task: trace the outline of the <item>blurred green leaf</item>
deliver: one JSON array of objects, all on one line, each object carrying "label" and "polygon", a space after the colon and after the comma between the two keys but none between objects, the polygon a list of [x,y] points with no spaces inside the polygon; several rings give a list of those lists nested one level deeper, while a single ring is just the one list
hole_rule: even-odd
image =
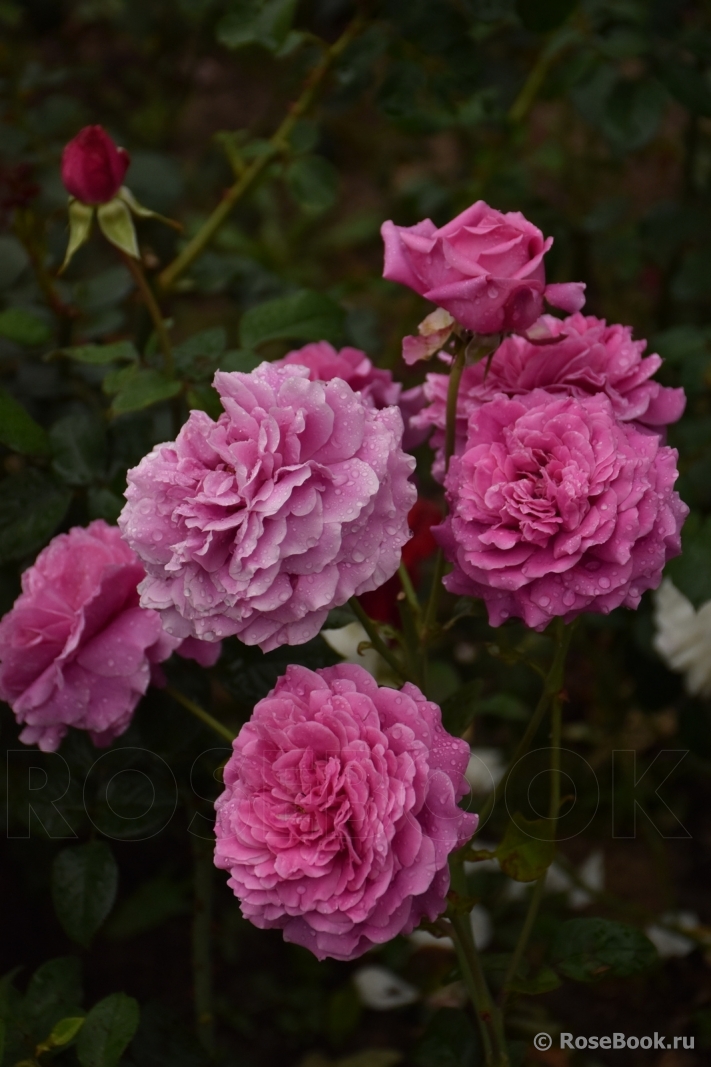
[{"label": "blurred green leaf", "polygon": [[94,413],[85,408],[79,408],[54,423],[49,432],[53,455],[52,466],[56,474],[69,485],[83,486],[92,483],[105,472],[107,453],[106,436],[102,420]]},{"label": "blurred green leaf", "polygon": [[104,365],[116,362],[139,362],[139,355],[133,343],[126,340],[103,345],[91,344],[71,347],[58,350],[58,353],[79,362],[94,365]]},{"label": "blurred green leaf", "polygon": [[0,337],[4,337],[26,347],[34,347],[47,343],[51,337],[51,329],[44,320],[22,307],[12,307],[0,312]]},{"label": "blurred green leaf", "polygon": [[290,191],[297,203],[307,211],[322,212],[333,206],[337,199],[339,176],[335,167],[325,158],[318,156],[303,156],[291,162],[286,172],[286,180]]},{"label": "blurred green leaf", "polygon": [[53,901],[56,914],[69,937],[86,947],[111,910],[116,896],[118,881],[118,869],[110,847],[104,841],[96,841],[64,849],[58,853],[53,864],[51,884]]},{"label": "blurred green leaf", "polygon": [[226,371],[237,371],[249,373],[259,365],[264,360],[253,352],[242,349],[228,351],[221,357],[219,369]]},{"label": "blurred green leaf", "polygon": [[217,40],[226,47],[232,49],[238,49],[247,45],[258,44],[273,52],[283,45],[291,28],[296,7],[297,0],[230,0],[228,12],[219,23],[217,29]]},{"label": "blurred green leaf", "polygon": [[708,76],[680,57],[676,56],[664,59],[659,65],[659,74],[666,87],[681,104],[692,112],[707,117],[711,116],[711,86],[708,80]]},{"label": "blurred green leaf", "polygon": [[525,28],[533,32],[544,33],[554,29],[561,25],[577,6],[577,0],[516,0],[516,10]]},{"label": "blurred green leaf", "polygon": [[0,482],[0,562],[25,558],[45,543],[53,533],[67,511],[71,498],[71,491],[51,476],[32,468],[13,475]]},{"label": "blurred green leaf", "polygon": [[39,1043],[63,1017],[80,1015],[82,996],[80,963],[76,957],[60,957],[48,961],[40,966],[31,977],[21,1008],[21,1016],[27,1032],[32,1036],[34,1044]]},{"label": "blurred green leaf", "polygon": [[181,390],[181,383],[166,377],[162,372],[152,369],[139,369],[135,367],[129,367],[106,378],[103,383],[105,392],[115,393],[111,411],[114,416],[144,409],[154,404],[175,397]]},{"label": "blurred green leaf", "polygon": [[176,370],[179,375],[195,381],[200,381],[211,377],[218,368],[221,357],[225,351],[227,343],[227,336],[224,327],[218,326],[201,331],[176,346],[173,351]]},{"label": "blurred green leaf", "polygon": [[711,515],[704,518],[692,512],[682,529],[682,552],[666,566],[665,573],[697,609],[711,599]]},{"label": "blurred green leaf", "polygon": [[658,959],[655,947],[642,931],[626,924],[601,918],[582,918],[569,920],[561,925],[552,943],[550,956],[552,964],[564,977],[583,982],[591,982],[607,977],[624,978],[649,968]]},{"label": "blurred green leaf", "polygon": [[466,1013],[455,1009],[445,1008],[437,1011],[430,1019],[424,1032],[416,1044],[412,1054],[412,1060],[416,1067],[478,1067],[483,1061],[479,1036],[474,1024]]},{"label": "blurred green leaf", "polygon": [[48,1037],[38,1045],[35,1053],[37,1057],[44,1052],[67,1045],[74,1039],[83,1025],[85,1020],[84,1016],[67,1017],[56,1023]]},{"label": "blurred green leaf", "polygon": [[243,315],[240,328],[241,343],[247,349],[253,349],[264,342],[277,339],[301,340],[305,341],[328,340],[336,344],[341,338],[345,316],[342,308],[333,300],[322,294],[305,290],[292,295],[268,301],[250,309]]},{"label": "blurred green leaf", "polygon": [[29,264],[29,258],[24,248],[15,237],[3,234],[0,238],[0,290],[8,288],[14,284]]},{"label": "blurred green leaf", "polygon": [[6,390],[0,387],[0,443],[14,451],[26,455],[43,455],[49,451],[49,442],[45,430],[33,419],[22,405]]},{"label": "blurred green leaf", "polygon": [[106,936],[118,940],[130,938],[160,925],[169,918],[191,912],[191,888],[188,881],[180,882],[164,875],[160,875],[145,882],[129,897],[120,904],[105,929]]},{"label": "blurred green leaf", "polygon": [[76,283],[74,287],[74,301],[84,312],[91,313],[101,311],[122,301],[134,288],[135,284],[131,275],[127,268],[123,266],[116,266]]},{"label": "blurred green leaf", "polygon": [[552,832],[551,821],[542,819],[528,820],[518,813],[513,816],[506,829],[502,841],[495,851],[502,871],[514,880],[522,882],[531,882],[537,880],[549,867],[555,855],[555,843],[551,836]]},{"label": "blurred green leaf", "polygon": [[77,1056],[82,1067],[115,1067],[135,1033],[138,1026],[140,1015],[137,1001],[123,993],[116,993],[104,999],[94,1006],[87,1016],[77,1044]]}]

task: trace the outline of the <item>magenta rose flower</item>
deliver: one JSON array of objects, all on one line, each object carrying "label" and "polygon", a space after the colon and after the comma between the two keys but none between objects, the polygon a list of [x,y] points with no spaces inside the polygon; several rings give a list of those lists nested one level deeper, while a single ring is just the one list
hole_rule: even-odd
[{"label": "magenta rose flower", "polygon": [[217,372],[214,382],[225,410],[216,423],[202,411],[193,411],[174,442],[158,446],[128,474],[127,502],[118,524],[146,567],[147,576],[140,586],[142,606],[160,610],[167,632],[212,640],[232,634],[267,651],[282,644],[302,644],[318,633],[330,609],[363,592],[377,588],[397,570],[402,547],[410,535],[406,516],[417,494],[409,479],[415,461],[401,450],[402,418],[396,406],[376,410],[339,377],[325,383],[311,381],[306,366],[262,364],[251,373]]},{"label": "magenta rose flower", "polygon": [[[458,395],[455,453],[460,454],[465,444],[469,417],[473,411],[499,393],[517,397],[538,388],[557,395],[585,396],[603,392],[610,401],[616,418],[623,422],[634,421],[659,431],[681,418],[686,401],[683,389],[666,387],[651,379],[663,362],[658,354],[642,357],[647,344],[646,340],[632,341],[632,328],[616,324],[608,326],[605,320],[577,313],[563,320],[547,315],[542,317],[536,327],[541,339],[561,337],[555,344],[537,344],[521,336],[509,336],[497,349],[487,370],[485,360],[464,369]],[[448,375],[432,373],[427,375],[423,393],[430,403],[412,418],[413,426],[423,430],[432,426],[431,446],[438,452],[432,473],[441,481],[444,475],[444,448]]]},{"label": "magenta rose flower", "polygon": [[400,934],[410,933],[425,917],[433,921],[444,909],[449,885],[448,854],[472,837],[478,819],[456,805],[469,789],[464,774],[469,760],[469,745],[444,731],[440,710],[409,682],[399,691],[381,686],[359,665],[344,664],[314,672],[302,666],[290,666],[267,697],[261,700],[233,743],[233,754],[224,767],[224,791],[217,801],[215,865],[230,872],[229,884],[240,900],[243,915],[260,928],[282,928],[285,940],[305,946],[318,957],[350,960]]},{"label": "magenta rose flower", "polygon": [[522,617],[528,626],[541,630],[557,615],[569,621],[582,611],[607,613],[620,605],[636,608],[644,591],[659,586],[665,562],[680,551],[680,529],[689,510],[674,490],[677,452],[661,443],[659,435],[630,423],[618,422],[610,399],[602,393],[589,397],[557,397],[541,389],[514,399],[499,396],[471,413],[465,451],[452,459],[445,483],[451,515],[432,531],[455,568],[443,581],[450,592],[484,598],[492,625],[497,626],[510,616]]},{"label": "magenta rose flower", "polygon": [[137,586],[146,572],[117,529],[98,519],[85,528],[76,527],[54,538],[22,577],[22,592],[11,611],[0,621],[0,697],[10,704],[19,722],[25,725],[19,739],[27,744],[38,744],[43,751],[55,751],[70,725],[88,731],[95,744],[105,746],[127,729],[138,701],[146,691],[157,664],[167,659],[174,650],[209,667],[219,657],[220,647],[199,642],[181,642],[163,631],[158,613],[140,608]]},{"label": "magenta rose flower", "polygon": [[405,285],[447,311],[464,327],[482,335],[506,331],[523,332],[541,316],[544,298],[551,304],[569,312],[579,311],[584,303],[584,283],[546,285],[543,257],[552,245],[552,238],[544,239],[542,232],[518,212],[502,213],[479,200],[439,230],[428,218],[412,227],[400,227],[388,220],[381,228],[385,249],[384,277]]},{"label": "magenta rose flower", "polygon": [[110,201],[119,191],[130,162],[130,156],[126,150],[117,146],[101,125],[85,126],[65,147],[62,154],[61,173],[63,184],[71,196],[88,205],[98,205]]}]

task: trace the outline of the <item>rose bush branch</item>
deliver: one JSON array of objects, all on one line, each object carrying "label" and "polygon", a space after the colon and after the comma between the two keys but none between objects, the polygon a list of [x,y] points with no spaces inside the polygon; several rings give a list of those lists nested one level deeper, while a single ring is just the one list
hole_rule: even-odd
[{"label": "rose bush branch", "polygon": [[267,143],[264,149],[239,175],[233,185],[226,190],[220,202],[191,239],[176,257],[161,273],[158,278],[159,287],[167,292],[202,253],[213,239],[238,202],[254,184],[271,161],[288,149],[288,138],[297,122],[310,109],[318,91],[334,63],[364,26],[366,20],[359,14],[352,20],[338,39],[326,48],[320,60],[309,74],[298,99],[290,105],[287,115]]},{"label": "rose bush branch", "polygon": [[217,735],[231,744],[235,737],[234,732],[214,717],[194,701],[172,686],[167,686],[165,691],[183,707],[204,724],[214,731]]}]

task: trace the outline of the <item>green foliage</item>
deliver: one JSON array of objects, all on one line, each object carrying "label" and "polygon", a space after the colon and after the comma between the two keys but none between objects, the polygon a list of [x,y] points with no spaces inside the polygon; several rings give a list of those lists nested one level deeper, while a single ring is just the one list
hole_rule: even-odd
[{"label": "green foliage", "polygon": [[52,893],[55,911],[66,933],[81,945],[87,947],[113,907],[118,885],[118,869],[110,848],[104,841],[96,841],[62,850],[56,857],[52,869]]},{"label": "green foliage", "polygon": [[344,313],[337,303],[322,293],[303,291],[289,296],[269,301],[250,309],[244,314],[240,326],[240,337],[242,345],[247,349],[253,349],[265,342],[280,339],[303,341],[328,340],[335,344],[341,339],[343,331]]},{"label": "green foliage", "polygon": [[286,178],[289,189],[297,203],[306,210],[319,213],[333,207],[338,195],[338,172],[329,161],[319,156],[301,156],[292,162],[286,171]]},{"label": "green foliage", "polygon": [[541,819],[529,820],[517,813],[512,818],[507,827],[502,840],[496,850],[496,855],[503,872],[518,882],[531,882],[542,876],[550,865],[555,854],[555,843],[552,838],[553,826],[551,821]]},{"label": "green foliage", "polygon": [[106,434],[102,420],[93,412],[86,408],[81,407],[55,422],[50,430],[49,437],[52,449],[52,466],[55,473],[66,483],[73,486],[87,486],[103,475],[106,466],[107,450]]},{"label": "green foliage", "polygon": [[44,544],[56,529],[66,513],[71,499],[71,492],[52,477],[39,470],[29,469],[21,474],[14,474],[0,481],[0,562],[24,558]]},{"label": "green foliage", "polygon": [[657,958],[656,948],[638,928],[614,921],[600,918],[570,919],[560,927],[551,946],[550,959],[555,968],[565,977],[582,982],[592,982],[609,977],[621,978],[630,976],[651,967]]},{"label": "green foliage", "polygon": [[139,1006],[135,999],[123,993],[116,993],[107,997],[95,1005],[88,1014],[79,1035],[77,1054],[81,1067],[115,1067],[135,1033],[138,1026],[140,1015]]},{"label": "green foliage", "polygon": [[47,343],[51,335],[51,331],[44,319],[21,307],[10,307],[0,313],[0,336],[27,347],[35,347]]},{"label": "green foliage", "polygon": [[0,387],[0,442],[16,452],[26,455],[39,455],[46,454],[49,450],[49,443],[45,432],[28,413],[24,407],[15,400],[10,393]]},{"label": "green foliage", "polygon": [[181,383],[168,377],[162,372],[151,368],[139,369],[135,364],[107,375],[103,383],[104,391],[113,397],[111,413],[116,416],[142,410],[155,404],[175,397],[182,389]]},{"label": "green foliage", "polygon": [[296,0],[230,0],[228,12],[219,24],[217,35],[220,43],[231,49],[238,49],[250,44],[258,44],[273,52],[283,46],[291,27],[296,7]]}]

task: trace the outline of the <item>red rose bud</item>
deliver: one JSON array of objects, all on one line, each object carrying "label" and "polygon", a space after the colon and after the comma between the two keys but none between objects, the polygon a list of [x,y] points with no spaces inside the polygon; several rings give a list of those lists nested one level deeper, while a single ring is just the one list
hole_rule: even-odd
[{"label": "red rose bud", "polygon": [[86,126],[65,146],[62,157],[61,174],[63,182],[70,195],[85,204],[92,205],[104,204],[113,199],[121,187],[130,159],[128,152],[117,146],[100,125]]}]

